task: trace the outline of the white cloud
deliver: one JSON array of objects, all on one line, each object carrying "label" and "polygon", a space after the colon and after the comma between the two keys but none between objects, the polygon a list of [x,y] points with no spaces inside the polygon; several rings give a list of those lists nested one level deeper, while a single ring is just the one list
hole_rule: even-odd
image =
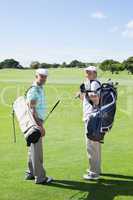
[{"label": "white cloud", "polygon": [[123,38],[124,37],[133,39],[133,20],[130,21],[126,24],[125,29],[122,33]]},{"label": "white cloud", "polygon": [[133,29],[133,20],[132,20],[130,21],[129,21],[127,25],[126,25],[128,29]]},{"label": "white cloud", "polygon": [[91,14],[91,18],[96,19],[104,19],[108,17],[103,13],[104,12],[98,11],[96,12],[95,12]]}]

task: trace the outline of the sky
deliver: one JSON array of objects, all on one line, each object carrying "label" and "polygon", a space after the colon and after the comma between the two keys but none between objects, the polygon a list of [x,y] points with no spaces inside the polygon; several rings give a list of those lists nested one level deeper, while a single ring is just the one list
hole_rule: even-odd
[{"label": "sky", "polygon": [[122,61],[128,57],[133,55],[133,0],[56,0],[24,0],[20,1],[16,0],[0,0],[0,61],[7,58],[13,58],[18,60],[22,65],[27,66],[33,61],[56,63],[69,62],[75,59],[85,62],[99,62],[105,59],[114,59]]}]

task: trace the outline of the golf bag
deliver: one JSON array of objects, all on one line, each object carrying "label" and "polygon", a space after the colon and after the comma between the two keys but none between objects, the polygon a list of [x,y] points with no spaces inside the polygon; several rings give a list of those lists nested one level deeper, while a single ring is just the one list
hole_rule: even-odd
[{"label": "golf bag", "polygon": [[40,129],[39,129],[37,124],[33,116],[29,107],[26,102],[26,98],[23,96],[20,97],[19,96],[13,104],[13,111],[15,114],[19,123],[20,128],[24,135],[26,142],[27,142],[27,146],[30,146],[31,143],[35,143],[38,142],[38,141],[41,136],[41,134]]},{"label": "golf bag", "polygon": [[97,92],[100,92],[100,100],[99,104],[97,108],[94,108],[93,112],[92,112],[88,121],[87,128],[87,137],[90,139],[94,141],[103,142],[105,134],[109,131],[110,131],[113,125],[114,120],[116,111],[117,92],[117,88],[115,86],[112,82],[107,82],[109,83],[103,83],[99,89],[98,88]]}]

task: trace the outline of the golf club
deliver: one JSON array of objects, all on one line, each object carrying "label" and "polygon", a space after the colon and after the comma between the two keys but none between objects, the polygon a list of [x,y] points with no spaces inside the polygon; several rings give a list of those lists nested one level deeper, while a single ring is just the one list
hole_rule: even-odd
[{"label": "golf club", "polygon": [[13,132],[13,140],[15,144],[16,142],[16,135],[15,122],[15,115],[13,107],[13,103],[12,106],[12,118]]},{"label": "golf club", "polygon": [[57,107],[61,100],[58,100],[50,111],[46,117],[44,121],[45,123],[49,117],[56,107]]},{"label": "golf club", "polygon": [[[13,107],[13,103],[12,106],[12,120],[13,134],[13,140],[15,144],[16,142],[16,135],[15,122],[15,115]],[[58,100],[52,108],[46,117],[44,121],[45,123],[47,121],[52,112],[53,112],[60,102],[60,100]]]}]

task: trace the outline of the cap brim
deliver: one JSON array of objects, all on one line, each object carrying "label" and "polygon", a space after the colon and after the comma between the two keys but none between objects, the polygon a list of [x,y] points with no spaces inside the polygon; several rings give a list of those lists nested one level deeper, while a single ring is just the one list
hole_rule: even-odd
[{"label": "cap brim", "polygon": [[88,68],[84,69],[84,71],[97,72],[96,70],[86,69]]},{"label": "cap brim", "polygon": [[48,76],[48,74],[36,73],[36,75]]}]

